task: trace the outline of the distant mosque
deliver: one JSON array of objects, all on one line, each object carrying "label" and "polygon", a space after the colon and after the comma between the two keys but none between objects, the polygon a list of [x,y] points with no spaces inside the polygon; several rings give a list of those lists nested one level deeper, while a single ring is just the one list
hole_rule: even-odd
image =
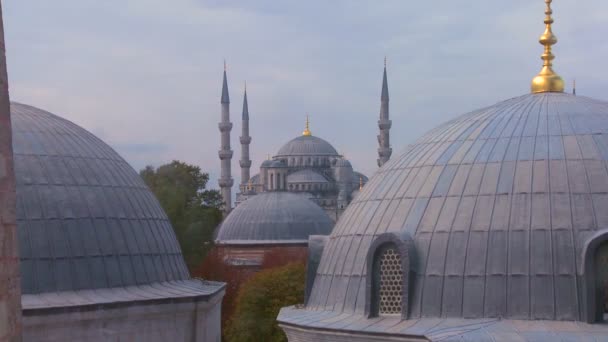
[{"label": "distant mosque", "polygon": [[[249,154],[249,148],[252,138],[249,133],[249,115],[246,89],[245,88],[242,113],[241,158],[239,162],[241,169],[241,181],[235,202],[237,206],[251,197],[261,193],[283,191],[296,193],[311,200],[322,208],[330,217],[335,222],[354,198],[368,181],[368,177],[354,170],[352,164],[327,141],[312,134],[307,115],[305,128],[301,135],[284,144],[275,155],[261,163],[259,173],[251,176],[250,169],[252,164]],[[226,216],[231,210],[233,180],[231,174],[231,161],[233,153],[230,144],[230,134],[232,127],[230,120],[230,103],[226,71],[224,67],[221,101],[221,121],[219,125],[221,136],[221,147],[219,154],[221,165],[221,173],[219,184],[225,205],[224,210]],[[381,106],[378,124],[379,130],[378,141],[379,145],[377,162],[380,167],[389,160],[392,152],[389,137],[391,122],[389,118],[389,100],[386,64],[385,59],[381,96]]]}]

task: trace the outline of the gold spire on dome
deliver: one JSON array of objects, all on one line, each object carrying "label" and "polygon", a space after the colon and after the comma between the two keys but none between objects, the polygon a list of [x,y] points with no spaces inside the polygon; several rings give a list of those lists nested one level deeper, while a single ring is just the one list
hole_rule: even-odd
[{"label": "gold spire on dome", "polygon": [[552,25],[554,21],[551,15],[553,12],[551,8],[552,0],[545,0],[546,6],[545,12],[546,16],[544,22],[546,26],[544,33],[541,36],[539,40],[540,44],[544,46],[544,52],[541,57],[544,62],[543,67],[538,75],[532,80],[531,89],[532,93],[553,92],[563,92],[565,87],[564,81],[552,68],[553,63],[552,62],[555,58],[552,52],[552,46],[557,43],[557,38],[552,31]]},{"label": "gold spire on dome", "polygon": [[302,134],[304,136],[310,136],[312,135],[310,130],[309,127],[309,117],[307,114],[306,119],[306,125],[304,130]]},{"label": "gold spire on dome", "polygon": [[363,179],[360,175],[359,190],[360,192],[363,188]]}]

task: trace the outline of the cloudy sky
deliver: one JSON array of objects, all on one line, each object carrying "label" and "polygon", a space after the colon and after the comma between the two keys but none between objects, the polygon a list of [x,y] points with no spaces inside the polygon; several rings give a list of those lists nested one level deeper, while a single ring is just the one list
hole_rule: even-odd
[{"label": "cloudy sky", "polygon": [[[46,109],[87,128],[112,146],[137,169],[178,159],[199,165],[214,177],[220,172],[217,151],[219,144],[220,91],[223,59],[227,59],[233,128],[233,175],[238,183],[239,136],[243,86],[247,80],[251,125],[253,170],[269,154],[275,153],[282,144],[302,133],[306,113],[310,113],[312,133],[327,140],[352,161],[355,168],[371,176],[376,169],[376,138],[383,59],[387,55],[393,127],[391,137],[395,155],[427,130],[462,113],[528,92],[530,79],[539,71],[542,48],[536,41],[543,30],[543,0],[406,1],[402,0],[254,0],[3,0],[11,99]],[[608,77],[606,31],[608,0],[557,0],[554,5],[556,23],[553,29],[560,40],[556,48],[556,70],[570,83],[576,77],[578,94],[608,100]]]}]

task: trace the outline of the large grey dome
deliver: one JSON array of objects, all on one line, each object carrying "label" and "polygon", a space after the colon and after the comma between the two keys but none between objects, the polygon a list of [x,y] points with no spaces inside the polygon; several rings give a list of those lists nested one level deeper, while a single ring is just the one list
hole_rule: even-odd
[{"label": "large grey dome", "polygon": [[111,148],[92,134],[71,122],[39,109],[21,104],[11,103],[17,198],[17,220],[22,282],[22,292],[26,294],[135,285],[189,278],[175,235],[166,215],[156,199],[135,171]]},{"label": "large grey dome", "polygon": [[266,192],[251,197],[237,206],[228,216],[220,226],[216,236],[216,242],[222,244],[286,243],[307,243],[309,235],[327,235],[332,231],[333,223],[327,214],[316,204],[304,197],[288,192]]},{"label": "large grey dome", "polygon": [[410,237],[412,242],[412,262],[408,292],[409,318],[430,317],[502,317],[518,319],[580,320],[585,307],[583,296],[583,252],[585,244],[597,231],[608,228],[608,103],[561,93],[544,93],[519,97],[464,115],[431,131],[386,164],[375,174],[339,220],[324,250],[307,308],[363,315],[370,300],[366,286],[368,253],[376,237],[387,232]]},{"label": "large grey dome", "polygon": [[275,157],[296,156],[338,156],[338,154],[334,147],[326,141],[320,138],[313,136],[308,136],[302,135],[290,141],[280,148],[280,149]]}]

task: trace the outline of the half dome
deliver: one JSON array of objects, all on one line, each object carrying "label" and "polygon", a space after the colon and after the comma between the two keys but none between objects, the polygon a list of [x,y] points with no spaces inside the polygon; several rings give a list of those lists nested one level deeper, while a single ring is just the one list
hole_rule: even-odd
[{"label": "half dome", "polygon": [[322,183],[324,184],[329,182],[324,176],[320,174],[309,169],[305,169],[303,170],[297,171],[288,175],[287,178],[287,183]]},{"label": "half dome", "polygon": [[306,243],[310,235],[327,235],[331,232],[333,225],[332,221],[322,208],[306,198],[289,192],[265,192],[251,197],[237,206],[222,223],[218,229],[215,243],[222,244]]},{"label": "half dome", "polygon": [[27,105],[11,103],[17,200],[17,221],[20,258],[22,293],[28,294],[136,285],[190,278],[170,222],[157,200],[133,168],[110,147],[91,133],[71,122],[50,113]]}]

